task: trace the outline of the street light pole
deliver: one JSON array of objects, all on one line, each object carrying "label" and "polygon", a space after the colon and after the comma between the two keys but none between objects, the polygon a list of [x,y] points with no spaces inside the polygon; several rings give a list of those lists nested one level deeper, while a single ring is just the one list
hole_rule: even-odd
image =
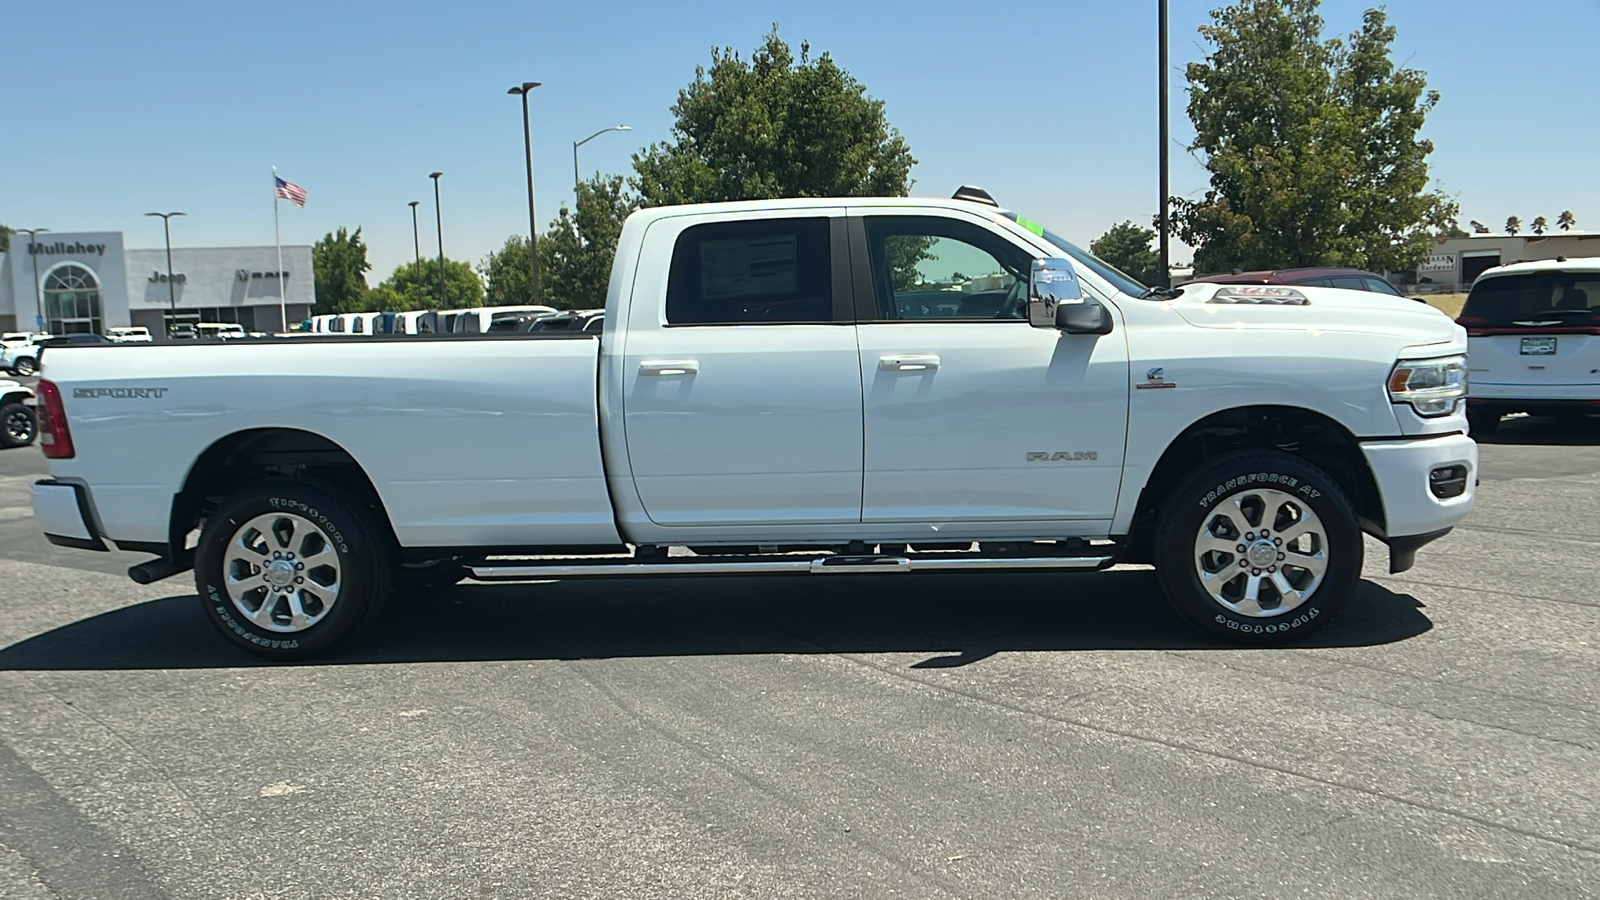
[{"label": "street light pole", "polygon": [[443,173],[439,171],[431,172],[429,177],[433,180],[436,205],[436,226],[438,237],[439,276],[440,294],[440,309],[447,308],[447,299],[442,238],[442,215],[440,208],[439,179]]},{"label": "street light pole", "polygon": [[603,129],[580,141],[574,142],[573,149],[575,204],[578,189],[581,183],[578,158],[578,148],[589,141],[603,134],[615,131],[631,131],[631,126],[625,125],[619,125]]},{"label": "street light pole", "polygon": [[1159,46],[1158,55],[1159,77],[1159,182],[1160,204],[1158,218],[1159,242],[1159,269],[1156,287],[1170,287],[1169,189],[1168,74],[1168,0],[1158,0],[1158,34]]},{"label": "street light pole", "polygon": [[527,94],[541,84],[537,82],[526,82],[511,88],[506,93],[520,95],[523,117],[530,231],[529,249],[530,255],[530,284],[532,303],[538,304],[540,296],[539,271],[536,244],[537,227],[535,209],[528,102]]},{"label": "street light pole", "polygon": [[420,241],[418,227],[418,215],[417,211],[420,201],[411,201],[407,204],[411,209],[413,220],[415,265],[414,269],[419,301],[421,298]]},{"label": "street light pole", "polygon": [[[33,276],[36,298],[36,330],[40,333],[44,333],[44,318],[42,308],[42,300],[40,280],[37,268],[37,255],[30,251],[29,255],[32,264]],[[49,229],[39,228],[37,229],[15,229],[15,233],[25,233],[29,235],[29,241],[30,245],[36,242],[38,233],[50,231]]]},{"label": "street light pole", "polygon": [[173,271],[170,234],[170,218],[176,216],[185,216],[184,212],[171,212],[165,213],[151,212],[144,214],[148,217],[154,216],[163,218],[165,237],[170,310],[168,328],[168,338],[171,338],[171,328],[176,322],[175,285],[173,279]]}]

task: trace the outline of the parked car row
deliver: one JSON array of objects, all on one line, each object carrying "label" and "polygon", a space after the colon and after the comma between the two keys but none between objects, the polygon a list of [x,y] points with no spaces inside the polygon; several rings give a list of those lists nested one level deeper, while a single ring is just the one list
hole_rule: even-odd
[{"label": "parked car row", "polygon": [[310,317],[306,331],[297,333],[363,335],[478,334],[485,333],[514,333],[547,330],[577,330],[597,333],[604,310],[588,310],[564,312],[543,305],[520,305],[444,310],[328,314]]}]

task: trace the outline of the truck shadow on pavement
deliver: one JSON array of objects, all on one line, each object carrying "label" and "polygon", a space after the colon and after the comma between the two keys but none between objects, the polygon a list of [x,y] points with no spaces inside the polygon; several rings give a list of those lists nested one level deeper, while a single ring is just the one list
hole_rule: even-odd
[{"label": "truck shadow on pavement", "polygon": [[1473,434],[1473,438],[1481,444],[1507,445],[1600,446],[1600,417],[1574,417],[1520,416],[1505,419],[1494,433],[1486,435]]},{"label": "truck shadow on pavement", "polygon": [[[486,585],[469,584],[423,596],[393,597],[379,622],[353,643],[302,665],[326,665],[755,654],[904,653],[924,655],[912,668],[955,667],[1011,651],[1168,650],[1241,649],[1208,638],[1179,618],[1165,602],[1151,570],[1081,574],[778,576]],[[193,594],[143,602],[82,620],[0,649],[0,670],[107,670],[271,665],[226,642],[209,623]],[[1416,637],[1433,627],[1417,599],[1365,580],[1340,618],[1293,649],[1379,645]]]}]

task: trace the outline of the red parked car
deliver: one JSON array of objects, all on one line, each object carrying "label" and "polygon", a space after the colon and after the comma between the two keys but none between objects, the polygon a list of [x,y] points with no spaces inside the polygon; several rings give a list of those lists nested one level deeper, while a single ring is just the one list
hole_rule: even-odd
[{"label": "red parked car", "polygon": [[1187,279],[1184,283],[1201,282],[1219,284],[1267,284],[1304,285],[1353,289],[1402,297],[1406,296],[1381,275],[1363,270],[1335,267],[1306,267],[1209,275]]}]

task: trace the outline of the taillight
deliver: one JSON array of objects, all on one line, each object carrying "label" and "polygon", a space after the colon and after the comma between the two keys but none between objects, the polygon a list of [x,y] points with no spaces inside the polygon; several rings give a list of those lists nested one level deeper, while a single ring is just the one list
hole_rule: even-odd
[{"label": "taillight", "polygon": [[59,387],[51,381],[42,379],[37,384],[37,409],[39,424],[39,443],[45,457],[55,459],[71,458],[76,454],[67,421]]}]

